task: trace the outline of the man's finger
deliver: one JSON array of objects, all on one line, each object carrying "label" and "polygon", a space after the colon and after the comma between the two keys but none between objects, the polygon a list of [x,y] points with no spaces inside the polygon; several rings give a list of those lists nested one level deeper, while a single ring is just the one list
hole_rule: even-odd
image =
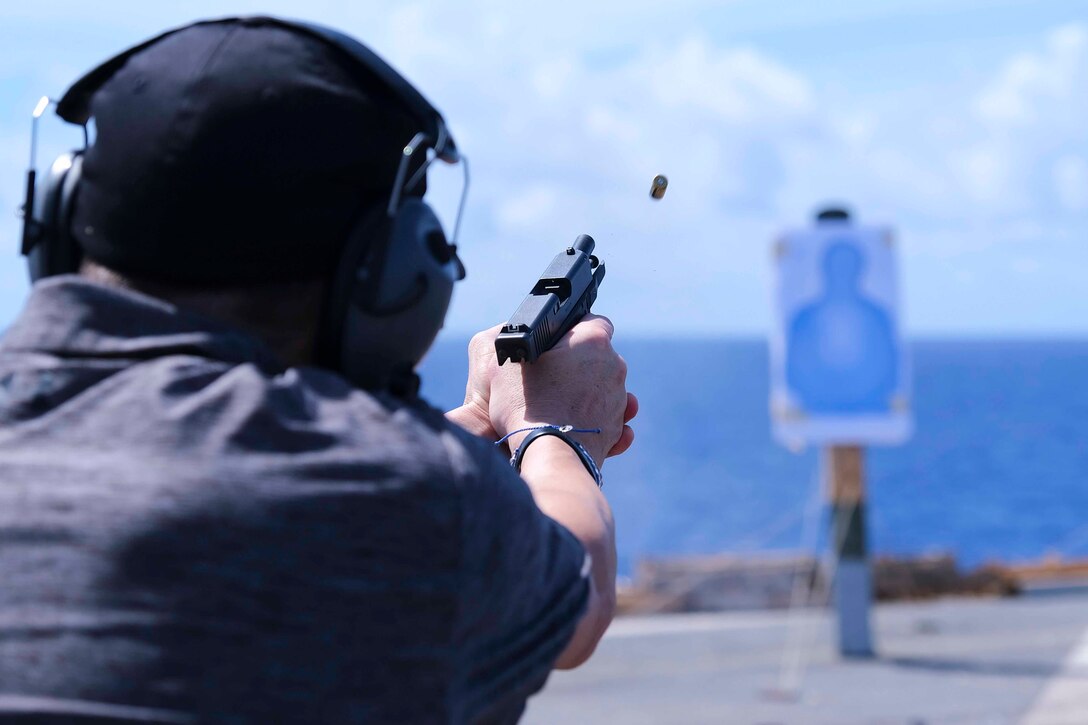
[{"label": "man's finger", "polygon": [[609,339],[612,339],[615,331],[614,326],[610,319],[604,316],[591,313],[587,313],[578,324],[597,324],[603,327],[607,332]]},{"label": "man's finger", "polygon": [[637,397],[628,391],[627,396],[627,403],[623,418],[624,423],[628,423],[637,415],[639,408],[639,403]]},{"label": "man's finger", "polygon": [[625,425],[622,431],[619,439],[611,448],[606,457],[611,457],[623,454],[630,448],[634,440],[635,435],[633,429],[629,426]]}]

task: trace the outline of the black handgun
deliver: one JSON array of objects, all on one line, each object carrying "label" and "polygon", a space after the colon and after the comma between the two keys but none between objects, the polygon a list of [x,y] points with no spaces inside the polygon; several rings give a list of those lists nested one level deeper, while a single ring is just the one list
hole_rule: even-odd
[{"label": "black handgun", "polygon": [[503,327],[496,340],[497,361],[501,366],[508,360],[515,362],[535,362],[541,354],[548,350],[589,311],[597,296],[598,288],[605,275],[605,264],[592,254],[595,244],[591,236],[583,234],[577,237],[574,244],[556,256],[511,318]]}]

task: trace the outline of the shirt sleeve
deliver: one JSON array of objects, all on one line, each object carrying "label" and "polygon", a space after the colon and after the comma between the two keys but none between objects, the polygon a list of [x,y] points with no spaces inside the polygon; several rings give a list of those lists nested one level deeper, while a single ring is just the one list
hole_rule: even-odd
[{"label": "shirt sleeve", "polygon": [[462,591],[456,636],[460,655],[459,680],[463,720],[469,722],[502,722],[515,720],[524,707],[525,700],[543,686],[557,659],[572,637],[587,604],[589,593],[587,554],[581,543],[566,528],[539,511],[526,484],[489,443],[475,438],[469,452],[475,470],[470,472],[464,491],[462,541]]}]

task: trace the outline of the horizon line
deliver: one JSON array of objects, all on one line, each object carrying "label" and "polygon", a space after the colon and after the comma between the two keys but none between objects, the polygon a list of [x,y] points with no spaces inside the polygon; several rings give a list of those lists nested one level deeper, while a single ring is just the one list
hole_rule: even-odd
[{"label": "horizon line", "polygon": [[[914,331],[905,333],[902,338],[908,342],[946,341],[951,342],[978,341],[983,342],[1088,342],[1088,330],[1080,331],[1045,331]],[[772,336],[767,332],[741,331],[720,331],[716,332],[643,330],[628,332],[620,330],[616,333],[625,339],[650,340],[723,340],[766,341]],[[469,338],[478,331],[452,329],[440,331],[439,339],[454,337]]]}]

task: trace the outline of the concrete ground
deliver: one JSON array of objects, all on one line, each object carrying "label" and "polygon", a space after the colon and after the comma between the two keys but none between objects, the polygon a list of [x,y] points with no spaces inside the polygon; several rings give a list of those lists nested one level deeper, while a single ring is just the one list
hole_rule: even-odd
[{"label": "concrete ground", "polygon": [[622,618],[615,622],[591,661],[575,672],[554,673],[544,691],[532,699],[523,722],[533,725],[596,723],[619,725],[688,723],[789,724],[951,724],[1088,725],[1088,589],[1006,599],[948,599],[931,602],[880,605],[875,609],[874,628],[878,657],[870,660],[842,660],[833,652],[832,621],[826,611],[701,614]]}]

